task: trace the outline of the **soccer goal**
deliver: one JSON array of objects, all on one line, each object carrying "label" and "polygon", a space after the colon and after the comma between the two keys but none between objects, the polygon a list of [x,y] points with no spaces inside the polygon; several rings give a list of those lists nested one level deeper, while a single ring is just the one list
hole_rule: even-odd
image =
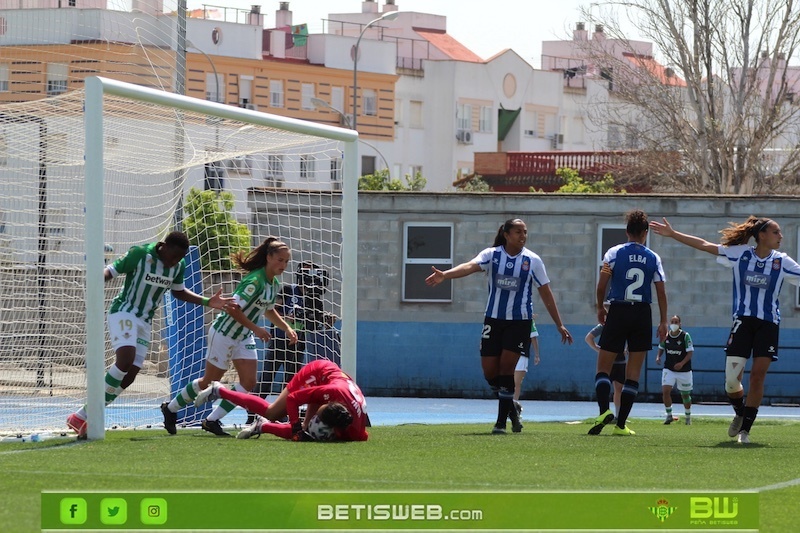
[{"label": "soccer goal", "polygon": [[[213,318],[212,311],[167,297],[153,319],[153,333],[146,361],[134,383],[108,406],[104,408],[104,373],[115,358],[106,334],[105,311],[123,283],[121,277],[103,284],[103,266],[125,253],[131,246],[160,240],[173,228],[186,232],[193,246],[187,258],[187,287],[208,296],[220,289],[229,296],[242,276],[230,262],[231,252],[254,247],[272,234],[289,244],[293,258],[281,281],[309,286],[307,302],[297,317],[304,330],[304,361],[323,357],[337,360],[351,375],[356,373],[357,132],[181,96],[122,82],[92,76],[84,89],[41,101],[2,106],[0,122],[5,148],[0,151],[0,229],[0,435],[66,431],[66,416],[85,404],[88,412],[88,437],[102,439],[106,428],[157,427],[161,422],[160,404],[204,371],[207,328]],[[281,390],[286,362],[269,346],[257,345],[266,381],[258,386],[264,395]],[[179,414],[179,424],[194,425],[204,414],[188,407]],[[225,380],[237,380],[232,367]]]}]

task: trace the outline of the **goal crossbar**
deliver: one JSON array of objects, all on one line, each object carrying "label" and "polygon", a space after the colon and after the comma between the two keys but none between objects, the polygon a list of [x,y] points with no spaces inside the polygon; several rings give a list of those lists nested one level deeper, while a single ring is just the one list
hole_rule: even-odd
[{"label": "goal crossbar", "polygon": [[186,111],[198,112],[210,116],[343,142],[342,227],[342,325],[341,338],[342,368],[356,378],[357,263],[358,163],[357,131],[289,118],[174,94],[97,76],[85,78],[85,206],[86,234],[85,247],[86,269],[86,344],[88,438],[97,440],[105,437],[104,376],[105,369],[104,348],[104,299],[103,294],[104,224],[103,203],[104,199],[103,104],[105,94]]}]

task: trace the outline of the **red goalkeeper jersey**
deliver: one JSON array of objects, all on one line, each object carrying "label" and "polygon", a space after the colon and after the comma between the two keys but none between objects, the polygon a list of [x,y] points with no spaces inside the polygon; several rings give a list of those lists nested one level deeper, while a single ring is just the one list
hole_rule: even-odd
[{"label": "red goalkeeper jersey", "polygon": [[362,392],[353,380],[333,362],[326,360],[315,360],[302,368],[291,380],[287,385],[288,393],[286,407],[290,425],[299,420],[299,407],[304,404],[319,406],[329,402],[338,402],[344,405],[352,415],[354,421],[346,428],[335,428],[337,440],[350,441],[364,441],[368,439],[368,435],[366,431],[366,403]]}]

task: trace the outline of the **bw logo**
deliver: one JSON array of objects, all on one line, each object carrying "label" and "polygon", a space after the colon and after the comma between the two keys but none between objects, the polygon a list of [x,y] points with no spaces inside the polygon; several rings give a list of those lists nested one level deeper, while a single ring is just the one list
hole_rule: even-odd
[{"label": "bw logo", "polygon": [[648,508],[658,520],[662,523],[674,513],[677,507],[670,507],[668,501],[664,499],[659,499],[655,507],[648,507]]}]

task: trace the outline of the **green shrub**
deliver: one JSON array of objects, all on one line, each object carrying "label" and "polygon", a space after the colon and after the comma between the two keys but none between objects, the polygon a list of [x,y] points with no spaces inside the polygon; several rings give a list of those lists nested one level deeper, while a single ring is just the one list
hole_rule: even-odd
[{"label": "green shrub", "polygon": [[249,250],[251,243],[251,233],[247,226],[237,221],[231,212],[234,206],[235,196],[229,192],[202,191],[191,187],[185,202],[183,228],[191,244],[199,246],[202,269],[216,271],[232,270],[231,255],[240,250]]}]

